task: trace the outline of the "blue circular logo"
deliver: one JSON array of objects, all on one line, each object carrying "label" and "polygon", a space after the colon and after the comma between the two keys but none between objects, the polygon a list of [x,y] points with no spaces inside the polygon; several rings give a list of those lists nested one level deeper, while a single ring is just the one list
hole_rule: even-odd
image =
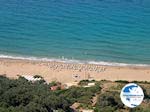
[{"label": "blue circular logo", "polygon": [[128,107],[133,108],[138,106],[142,103],[144,96],[144,95],[143,91],[141,87],[134,83],[130,83],[126,85],[125,85],[121,91],[121,92],[120,96],[123,103]]}]

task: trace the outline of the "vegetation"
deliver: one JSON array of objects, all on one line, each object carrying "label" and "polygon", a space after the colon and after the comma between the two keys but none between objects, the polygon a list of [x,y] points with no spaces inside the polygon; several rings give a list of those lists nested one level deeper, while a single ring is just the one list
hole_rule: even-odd
[{"label": "vegetation", "polygon": [[34,78],[39,78],[43,79],[44,78],[39,75],[35,75]]},{"label": "vegetation", "polygon": [[[145,99],[146,103],[144,103],[140,106],[139,107],[134,109],[130,109],[124,106],[121,101],[120,98],[120,91],[123,86],[128,82],[124,81],[115,82],[105,81],[90,81],[86,80],[79,82],[80,86],[78,87],[73,86],[68,89],[62,89],[64,90],[59,89],[54,91],[50,90],[50,87],[58,85],[58,82],[53,82],[49,84],[46,83],[42,77],[42,81],[31,82],[22,77],[20,77],[17,79],[8,79],[8,78],[4,76],[0,76],[0,112],[72,112],[70,106],[75,103],[79,103],[81,104],[79,108],[85,108],[92,109],[96,112],[150,112],[150,94],[149,90],[150,86],[149,84],[143,82],[139,83],[142,85],[139,85],[143,88],[145,95]],[[94,82],[97,84],[94,86],[85,88],[84,85],[90,82]],[[93,98],[96,97],[97,95],[97,99],[95,104],[93,106]],[[41,76],[37,76],[35,77],[39,77]]]},{"label": "vegetation", "polygon": [[123,83],[130,83],[128,81],[124,80],[118,80],[114,82]]},{"label": "vegetation", "polygon": [[124,107],[124,106],[121,101],[119,95],[119,93],[117,92],[106,92],[103,94],[99,95],[98,101],[97,104],[97,108],[99,108],[99,111],[105,112],[109,111],[108,110],[113,112],[117,110],[125,108]]},{"label": "vegetation", "polygon": [[98,86],[94,86],[89,88],[75,87],[71,87],[70,89],[62,90],[52,91],[51,92],[50,87],[57,84],[54,82],[47,84],[43,81],[38,81],[34,82],[34,83],[29,81],[22,77],[19,77],[19,78],[15,80],[11,80],[7,78],[4,76],[0,76],[0,112],[52,112],[55,110],[57,110],[59,112],[71,112],[70,106],[75,102],[85,103],[89,104],[91,103],[90,100],[96,92],[100,91],[100,87]]},{"label": "vegetation", "polygon": [[89,81],[91,80],[83,80],[79,82],[79,85],[84,86],[89,84],[87,83],[91,83],[96,81],[94,80]]}]

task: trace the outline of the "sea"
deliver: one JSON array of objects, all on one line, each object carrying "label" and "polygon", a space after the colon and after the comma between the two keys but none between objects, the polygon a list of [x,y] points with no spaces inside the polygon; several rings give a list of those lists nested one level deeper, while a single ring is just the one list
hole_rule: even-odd
[{"label": "sea", "polygon": [[68,62],[73,63],[88,63],[92,64],[113,65],[128,66],[126,65],[145,66],[150,66],[150,0],[0,0],[0,58],[26,59],[33,60],[58,61]]}]

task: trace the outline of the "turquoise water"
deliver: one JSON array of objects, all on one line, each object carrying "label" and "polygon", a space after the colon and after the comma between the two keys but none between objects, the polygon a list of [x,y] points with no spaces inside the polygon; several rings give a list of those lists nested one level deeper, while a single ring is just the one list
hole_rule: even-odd
[{"label": "turquoise water", "polygon": [[49,59],[58,59],[62,60],[66,59],[71,60],[77,60],[89,62],[93,62],[100,63],[105,62],[116,63],[139,64],[150,64],[150,0],[0,0],[0,57],[29,57]]}]

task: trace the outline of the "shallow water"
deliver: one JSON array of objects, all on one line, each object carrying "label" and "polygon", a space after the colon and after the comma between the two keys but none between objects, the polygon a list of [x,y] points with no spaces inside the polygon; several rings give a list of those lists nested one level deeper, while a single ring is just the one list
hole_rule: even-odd
[{"label": "shallow water", "polygon": [[15,56],[20,57],[31,57],[51,59],[59,59],[78,60],[86,62],[93,62],[102,63],[107,62],[116,63],[139,64],[150,64],[150,0],[37,0],[0,0],[0,51],[1,57]]}]

